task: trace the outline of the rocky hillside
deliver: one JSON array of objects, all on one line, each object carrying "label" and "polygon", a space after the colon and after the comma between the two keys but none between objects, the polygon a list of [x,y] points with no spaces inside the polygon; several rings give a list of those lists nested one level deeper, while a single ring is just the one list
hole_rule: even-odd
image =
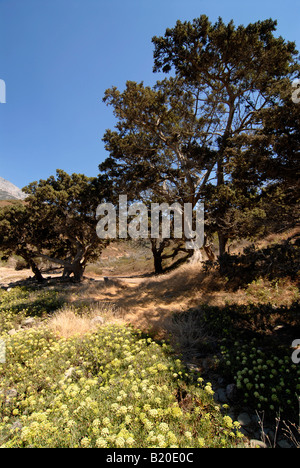
[{"label": "rocky hillside", "polygon": [[1,177],[0,178],[0,200],[23,200],[25,197],[25,195],[20,189],[10,182]]}]

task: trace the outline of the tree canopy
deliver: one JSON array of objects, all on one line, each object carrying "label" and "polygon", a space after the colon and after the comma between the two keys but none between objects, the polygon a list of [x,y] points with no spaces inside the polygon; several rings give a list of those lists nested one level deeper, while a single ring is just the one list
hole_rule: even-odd
[{"label": "tree canopy", "polygon": [[114,180],[122,178],[124,190],[133,187],[136,195],[146,188],[168,200],[190,202],[195,206],[199,200],[205,201],[207,208],[207,233],[217,232],[219,240],[219,254],[224,254],[228,239],[236,235],[245,236],[259,226],[257,219],[263,220],[267,216],[261,196],[267,193],[266,186],[273,187],[279,177],[285,184],[293,175],[298,164],[299,131],[297,125],[298,108],[291,102],[292,80],[299,76],[300,68],[295,44],[275,35],[277,22],[270,19],[236,27],[232,20],[226,25],[220,17],[214,25],[204,14],[191,22],[178,21],[173,29],[168,28],[163,37],[154,37],[154,72],[172,73],[171,77],[159,82],[152,88],[133,82],[127,82],[125,90],[121,93],[116,87],[106,90],[104,101],[112,107],[118,122],[114,131],[108,129],[103,138],[110,155],[100,168]]},{"label": "tree canopy", "polygon": [[[198,89],[203,104],[198,108],[206,124],[205,134],[210,136],[211,147],[216,153],[216,164],[217,190],[215,194],[220,203],[214,214],[219,237],[219,246],[220,254],[224,253],[228,237],[223,228],[223,221],[230,206],[230,200],[224,196],[228,179],[239,171],[238,163],[241,147],[240,142],[243,141],[243,149],[251,144],[254,135],[258,134],[263,126],[266,130],[266,111],[277,109],[291,90],[291,81],[299,76],[299,63],[295,43],[286,41],[281,37],[275,37],[277,22],[270,19],[243,26],[235,27],[232,20],[226,25],[221,18],[213,25],[206,16],[203,15],[192,22],[177,22],[174,28],[168,28],[163,37],[154,37],[154,72],[161,71],[168,73],[172,71],[193,89]],[[252,173],[258,168],[252,165]]]},{"label": "tree canopy", "polygon": [[80,174],[74,174],[70,175],[61,170],[57,170],[56,177],[52,176],[47,179],[32,183],[24,189],[28,196],[24,205],[8,207],[2,211],[0,221],[1,247],[8,253],[15,253],[22,256],[34,270],[36,276],[41,281],[41,275],[36,266],[35,259],[40,257],[60,265],[64,268],[64,276],[74,275],[75,280],[80,280],[84,272],[87,262],[97,259],[108,241],[99,239],[96,232],[96,210],[98,205],[106,196],[103,182],[97,177],[90,177]]}]

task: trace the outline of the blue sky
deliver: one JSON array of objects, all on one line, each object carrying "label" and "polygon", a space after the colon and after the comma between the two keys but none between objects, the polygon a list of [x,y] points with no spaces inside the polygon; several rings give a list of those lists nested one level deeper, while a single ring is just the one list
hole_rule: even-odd
[{"label": "blue sky", "polygon": [[277,35],[281,35],[287,40],[295,41],[299,51],[300,47],[300,0],[254,0],[247,2],[240,0],[86,0],[0,0],[0,78],[6,82],[6,104],[0,104],[0,175],[22,188],[32,181],[47,178],[59,168],[71,173],[75,172],[93,176],[98,175],[98,166],[107,156],[102,139],[105,129],[113,127],[114,121],[111,108],[107,107],[102,101],[105,90],[114,85],[122,89],[127,80],[142,81],[147,85],[153,85],[160,76],[152,73],[153,61],[153,46],[150,39],[154,36],[164,35],[166,28],[174,26],[177,20],[191,20],[205,13],[213,23],[220,15],[226,23],[233,19],[236,25],[272,18],[278,20]]}]

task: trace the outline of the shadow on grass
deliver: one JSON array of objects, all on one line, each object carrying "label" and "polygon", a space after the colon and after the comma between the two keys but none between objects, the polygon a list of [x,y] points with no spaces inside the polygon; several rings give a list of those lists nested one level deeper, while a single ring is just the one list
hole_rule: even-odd
[{"label": "shadow on grass", "polygon": [[290,346],[292,342],[295,338],[300,337],[300,302],[295,302],[289,306],[282,306],[276,307],[271,304],[232,304],[221,307],[208,305],[204,304],[198,307],[194,307],[184,312],[174,314],[173,319],[174,323],[179,322],[184,326],[184,322],[192,322],[194,330],[200,329],[204,328],[207,334],[214,337],[214,343],[223,341],[232,342],[238,340],[242,340],[251,341],[254,337],[262,347],[268,347],[277,346],[277,348]]},{"label": "shadow on grass", "polygon": [[37,291],[32,288],[18,287],[8,292],[9,296],[3,297],[0,303],[0,311],[9,310],[14,316],[22,312],[29,317],[42,317],[50,314],[62,307],[65,301],[62,295],[61,295],[56,291]]}]

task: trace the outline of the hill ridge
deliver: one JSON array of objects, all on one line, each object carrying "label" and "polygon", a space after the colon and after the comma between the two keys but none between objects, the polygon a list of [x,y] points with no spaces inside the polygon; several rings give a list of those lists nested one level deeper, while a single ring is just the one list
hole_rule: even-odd
[{"label": "hill ridge", "polygon": [[24,200],[26,196],[21,190],[21,189],[16,186],[12,183],[5,179],[1,177],[0,178],[0,200]]}]

